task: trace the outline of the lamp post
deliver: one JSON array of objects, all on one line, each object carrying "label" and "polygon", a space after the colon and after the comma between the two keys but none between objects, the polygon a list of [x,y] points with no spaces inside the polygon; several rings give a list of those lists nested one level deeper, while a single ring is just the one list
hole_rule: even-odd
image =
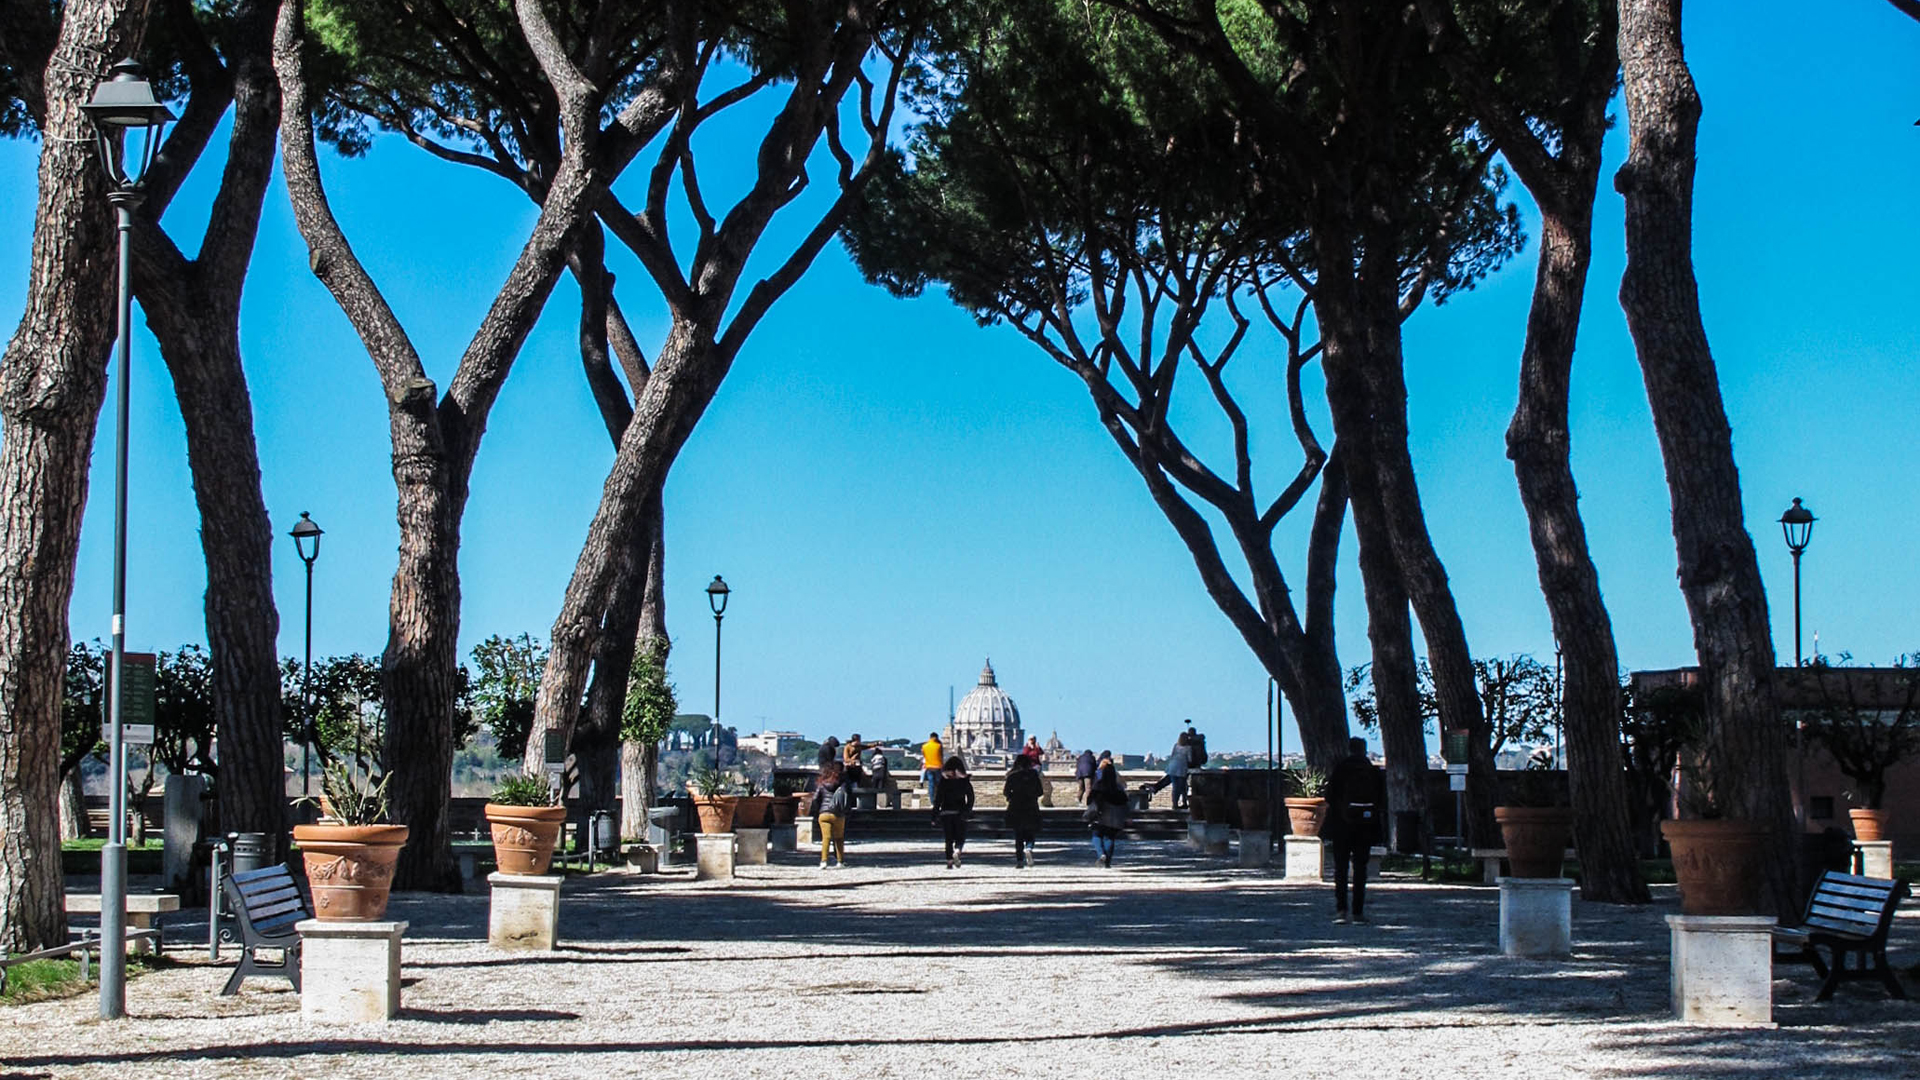
[{"label": "lamp post", "polygon": [[[706,588],[716,625],[715,664],[715,697],[713,721],[716,729],[720,723],[721,655],[721,622],[730,592],[729,588],[720,576],[716,575],[713,580]],[[718,761],[716,744],[716,763]]]},{"label": "lamp post", "polygon": [[[312,521],[308,512],[302,510],[300,519],[289,532],[295,543],[297,551],[306,567],[305,654],[302,692],[304,712],[303,739],[303,796],[311,796],[311,746],[313,735],[313,705],[311,693],[313,570],[318,554],[323,530]],[[356,744],[356,756],[361,752]]]},{"label": "lamp post", "polygon": [[1792,555],[1794,578],[1794,631],[1796,666],[1801,666],[1804,662],[1801,650],[1801,556],[1809,544],[1812,527],[1817,518],[1802,505],[1802,499],[1795,497],[1792,504],[1779,519],[1786,542]]},{"label": "lamp post", "polygon": [[[113,64],[111,79],[96,86],[91,101],[82,107],[95,129],[102,162],[110,183],[109,200],[116,214],[118,256],[114,556],[113,568],[109,718],[110,781],[109,834],[101,854],[101,965],[99,1013],[103,1020],[125,1017],[126,854],[125,849],[126,762],[122,710],[124,662],[127,529],[127,485],[131,306],[130,243],[134,212],[144,198],[141,184],[157,153],[162,128],[176,116],[156,99],[139,65],[130,59]],[[129,134],[138,131],[144,136],[129,170],[124,155]]]}]

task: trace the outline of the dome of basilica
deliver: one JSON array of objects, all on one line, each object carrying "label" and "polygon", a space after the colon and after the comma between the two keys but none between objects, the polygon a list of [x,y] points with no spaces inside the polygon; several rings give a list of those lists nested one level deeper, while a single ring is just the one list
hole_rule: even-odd
[{"label": "dome of basilica", "polygon": [[953,744],[964,752],[976,754],[998,754],[1018,751],[1024,739],[1018,709],[1007,693],[998,686],[994,670],[989,659],[981,673],[978,684],[965,695],[957,705],[952,723]]}]

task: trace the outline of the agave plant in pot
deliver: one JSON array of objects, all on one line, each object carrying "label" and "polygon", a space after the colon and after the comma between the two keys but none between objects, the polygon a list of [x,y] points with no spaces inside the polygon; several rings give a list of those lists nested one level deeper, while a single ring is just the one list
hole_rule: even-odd
[{"label": "agave plant in pot", "polygon": [[358,778],[349,764],[341,760],[323,770],[319,822],[293,827],[293,842],[301,853],[312,893],[315,918],[326,921],[365,922],[381,920],[386,911],[395,865],[410,832],[407,826],[388,823],[386,792],[389,776]]},{"label": "agave plant in pot", "polygon": [[775,826],[795,824],[800,800],[796,792],[796,781],[790,778],[775,777],[769,812],[769,821]]},{"label": "agave plant in pot", "polygon": [[746,776],[742,783],[742,792],[738,797],[735,805],[734,824],[736,828],[760,829],[767,826],[774,797],[763,792],[754,776]]},{"label": "agave plant in pot", "polygon": [[1286,789],[1289,793],[1284,801],[1293,835],[1304,837],[1318,837],[1323,822],[1326,806],[1325,793],[1328,779],[1325,773],[1309,768],[1287,770]]},{"label": "agave plant in pot", "polygon": [[688,782],[701,832],[707,834],[727,833],[733,829],[737,798],[728,793],[729,782],[725,773],[712,765],[696,770]]},{"label": "agave plant in pot", "polygon": [[1517,878],[1561,878],[1566,848],[1572,831],[1573,812],[1559,797],[1553,773],[1545,767],[1536,768],[1531,765],[1525,771],[1506,775],[1504,804],[1495,807],[1495,817],[1500,828],[1511,876]]},{"label": "agave plant in pot", "polygon": [[1725,764],[1715,742],[1705,740],[1681,768],[1680,802],[1689,817],[1661,822],[1661,831],[1670,848],[1683,914],[1709,916],[1747,915],[1759,912],[1769,836],[1764,824],[1731,816],[1723,784]]},{"label": "agave plant in pot", "polygon": [[484,815],[491,828],[498,872],[511,875],[541,875],[547,872],[567,814],[558,790],[541,777],[529,775],[512,776],[501,783],[484,807]]}]

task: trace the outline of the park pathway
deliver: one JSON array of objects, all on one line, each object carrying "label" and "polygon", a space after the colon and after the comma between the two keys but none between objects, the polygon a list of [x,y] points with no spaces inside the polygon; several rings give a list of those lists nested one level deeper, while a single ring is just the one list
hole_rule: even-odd
[{"label": "park pathway", "polygon": [[[1372,926],[1332,926],[1329,889],[1282,885],[1274,873],[1226,868],[1173,844],[1136,844],[1104,872],[1078,846],[1042,845],[1038,868],[1017,872],[998,846],[980,845],[961,871],[944,870],[936,843],[855,843],[851,870],[819,872],[805,855],[742,870],[732,885],[608,872],[567,882],[560,947],[554,954],[508,954],[485,945],[486,896],[396,896],[392,916],[408,920],[403,1016],[386,1026],[307,1025],[290,988],[261,980],[234,999],[215,996],[225,976],[198,951],[129,985],[130,1021],[102,1025],[91,997],[0,1010],[0,1077],[406,1078],[879,1078],[1074,1077],[1225,1080],[1237,1077],[1832,1077],[1920,1075],[1920,1007],[1856,983],[1831,1004],[1812,1003],[1812,971],[1786,968],[1776,986],[1776,1031],[1716,1031],[1666,1021],[1668,887],[1644,910],[1575,903],[1575,956],[1560,962],[1508,960],[1496,952],[1496,891],[1392,877],[1371,891]],[[1905,915],[1895,933],[1893,959],[1903,967],[1920,958],[1920,915]]]}]

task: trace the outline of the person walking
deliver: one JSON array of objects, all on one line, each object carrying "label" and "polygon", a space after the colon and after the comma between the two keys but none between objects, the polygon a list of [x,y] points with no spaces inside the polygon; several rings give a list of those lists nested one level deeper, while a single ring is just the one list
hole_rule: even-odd
[{"label": "person walking", "polygon": [[933,799],[942,773],[944,757],[944,748],[939,734],[935,731],[921,747],[923,766],[921,777],[929,803]]},{"label": "person walking", "polygon": [[825,741],[821,743],[816,756],[816,764],[818,768],[824,769],[828,764],[841,762],[840,743],[837,737],[829,735]]},{"label": "person walking", "polygon": [[1023,868],[1032,866],[1034,846],[1043,821],[1039,805],[1043,791],[1042,776],[1024,754],[1015,758],[1002,790],[1006,804],[1005,823],[1014,836],[1016,868]]},{"label": "person walking", "polygon": [[1086,817],[1090,824],[1093,848],[1101,867],[1110,868],[1117,849],[1117,841],[1126,824],[1127,816],[1127,797],[1116,768],[1109,755],[1103,754],[1094,777]]},{"label": "person walking", "polygon": [[820,869],[827,869],[830,852],[840,868],[844,868],[846,824],[851,805],[850,786],[846,780],[844,767],[839,761],[832,761],[823,766],[816,781],[812,810],[820,840]]},{"label": "person walking", "polygon": [[1188,804],[1188,791],[1189,775],[1192,767],[1188,734],[1183,732],[1178,737],[1168,759],[1165,775],[1172,788],[1172,809],[1185,809]]},{"label": "person walking", "polygon": [[882,795],[894,788],[894,782],[891,776],[889,763],[883,747],[876,746],[871,749],[868,765],[869,786]]},{"label": "person walking", "polygon": [[1076,761],[1075,775],[1079,789],[1079,800],[1082,806],[1089,805],[1089,797],[1097,765],[1093,752],[1089,749],[1084,749]]},{"label": "person walking", "polygon": [[[1364,911],[1366,874],[1372,846],[1377,842],[1386,802],[1383,773],[1368,757],[1364,739],[1349,739],[1349,755],[1333,768],[1326,788],[1327,818],[1321,833],[1331,846],[1335,872],[1335,924],[1367,923]],[[1352,905],[1348,904],[1349,867],[1352,875]]]},{"label": "person walking", "polygon": [[961,857],[966,841],[966,826],[974,805],[974,790],[965,770],[964,760],[957,754],[945,758],[933,803],[934,816],[944,835],[948,869],[957,869],[961,864]]}]

